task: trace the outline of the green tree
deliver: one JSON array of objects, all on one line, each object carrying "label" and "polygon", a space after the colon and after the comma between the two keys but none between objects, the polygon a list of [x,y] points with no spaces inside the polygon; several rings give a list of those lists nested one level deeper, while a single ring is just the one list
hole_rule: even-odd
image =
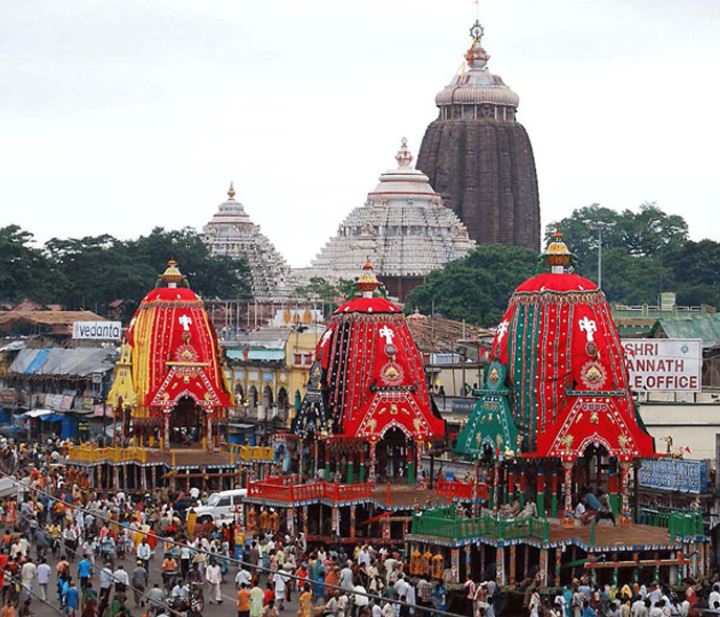
[{"label": "green tree", "polygon": [[323,314],[326,316],[334,311],[337,306],[354,295],[355,289],[355,281],[351,281],[346,279],[340,279],[334,284],[321,277],[316,276],[309,279],[306,284],[295,289],[295,293],[298,297],[310,302],[319,302],[323,308]]},{"label": "green tree", "polygon": [[520,283],[535,273],[538,257],[533,251],[520,247],[510,247],[502,245],[480,245],[465,257],[450,263],[442,269],[430,273],[425,283],[415,288],[409,295],[406,305],[408,313],[416,308],[425,313],[435,312],[457,320],[464,319],[473,324],[489,326],[497,323],[506,309],[511,294]]},{"label": "green tree", "polygon": [[49,262],[41,250],[33,246],[34,235],[29,232],[22,230],[17,224],[0,228],[0,302],[14,303],[27,298],[44,304],[52,300],[53,273]]},{"label": "green tree", "polygon": [[652,304],[658,301],[659,293],[674,289],[675,279],[673,271],[665,265],[660,257],[656,256],[633,255],[627,250],[620,248],[612,248],[604,252],[603,263],[603,290],[609,302],[615,304],[637,305],[647,303]]},{"label": "green tree", "polygon": [[126,318],[130,316],[145,293],[154,287],[169,259],[175,259],[197,293],[204,297],[251,298],[248,269],[245,262],[222,256],[211,256],[198,233],[189,228],[169,231],[156,227],[149,235],[126,241],[120,241],[109,235],[76,239],[53,239],[46,243],[45,252],[56,274],[54,291],[56,302],[73,309],[86,308],[105,314],[112,309]]},{"label": "green tree", "polygon": [[[667,214],[653,203],[647,202],[640,206],[638,212],[628,209],[619,212],[595,204],[574,210],[570,216],[548,225],[545,232],[547,240],[556,229],[562,232],[565,240],[578,259],[578,272],[593,280],[597,280],[598,223],[604,225],[602,236],[603,250],[620,249],[633,256],[644,257],[661,257],[665,253],[677,250],[688,242],[688,227],[686,221],[680,216]],[[603,278],[607,274],[604,267]]]},{"label": "green tree", "polygon": [[677,283],[675,287],[678,305],[694,305],[707,304],[720,307],[720,243],[706,239],[698,242],[690,241],[681,246],[667,252],[664,256],[664,261],[667,267],[673,270]]}]

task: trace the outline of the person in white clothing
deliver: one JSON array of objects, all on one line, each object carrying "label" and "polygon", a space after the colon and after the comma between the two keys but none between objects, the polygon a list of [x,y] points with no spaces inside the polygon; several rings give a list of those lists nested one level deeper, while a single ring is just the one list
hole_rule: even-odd
[{"label": "person in white clothing", "polygon": [[51,567],[47,563],[46,559],[42,557],[41,563],[37,566],[36,576],[40,591],[40,595],[43,601],[47,601],[48,597],[47,593],[51,575]]},{"label": "person in white clothing", "polygon": [[287,584],[290,579],[282,569],[274,573],[273,579],[275,598],[277,602],[277,607],[279,611],[283,610],[287,587]]},{"label": "person in white clothing", "polygon": [[112,573],[112,578],[115,582],[115,591],[119,593],[124,593],[129,585],[129,576],[123,565],[119,565],[117,569]]},{"label": "person in white clothing", "polygon": [[145,568],[147,570],[149,566],[149,560],[151,559],[152,553],[151,548],[147,542],[146,538],[143,538],[140,544],[138,545],[136,553],[137,559],[143,562],[142,564]]},{"label": "person in white clothing", "polygon": [[720,583],[714,583],[712,589],[711,593],[709,594],[708,605],[709,609],[720,609]]},{"label": "person in white clothing", "polygon": [[37,568],[35,564],[31,561],[27,561],[21,568],[21,579],[24,598],[20,601],[24,601],[24,599],[32,597],[32,590]]},{"label": "person in white clothing", "polygon": [[251,587],[252,577],[249,571],[242,568],[241,566],[236,575],[235,580],[235,584],[238,591],[241,588],[244,583],[248,589]]},{"label": "person in white clothing", "polygon": [[213,603],[220,604],[223,602],[220,586],[222,581],[222,572],[220,567],[214,559],[211,559],[210,562],[205,571],[205,577],[210,587],[211,598],[209,602]]}]

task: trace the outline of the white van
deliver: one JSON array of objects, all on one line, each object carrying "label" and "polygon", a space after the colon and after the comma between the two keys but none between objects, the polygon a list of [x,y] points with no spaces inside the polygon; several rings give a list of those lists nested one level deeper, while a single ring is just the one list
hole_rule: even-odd
[{"label": "white van", "polygon": [[247,489],[233,489],[210,494],[206,504],[194,508],[199,523],[210,522],[221,522],[233,520],[243,502],[243,498],[247,495]]}]

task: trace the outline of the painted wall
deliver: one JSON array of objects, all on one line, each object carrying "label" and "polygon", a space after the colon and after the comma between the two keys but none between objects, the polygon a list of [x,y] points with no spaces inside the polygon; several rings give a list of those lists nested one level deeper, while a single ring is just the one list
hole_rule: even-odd
[{"label": "painted wall", "polygon": [[673,449],[689,447],[692,452],[684,454],[687,458],[698,459],[715,459],[715,434],[720,432],[720,402],[710,403],[664,403],[652,402],[640,403],[640,414],[648,430],[655,439],[657,451],[665,452],[667,447],[663,437],[672,436],[673,442]]}]

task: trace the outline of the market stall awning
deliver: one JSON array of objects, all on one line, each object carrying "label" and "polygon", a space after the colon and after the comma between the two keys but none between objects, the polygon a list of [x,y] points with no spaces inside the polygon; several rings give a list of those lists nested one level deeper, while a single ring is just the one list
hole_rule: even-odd
[{"label": "market stall awning", "polygon": [[39,419],[43,422],[61,422],[63,418],[64,417],[60,414],[56,414],[54,413],[49,415],[43,416]]},{"label": "market stall awning", "polygon": [[23,415],[30,418],[43,418],[41,417],[52,415],[53,411],[49,409],[42,409],[34,409],[27,412]]}]

